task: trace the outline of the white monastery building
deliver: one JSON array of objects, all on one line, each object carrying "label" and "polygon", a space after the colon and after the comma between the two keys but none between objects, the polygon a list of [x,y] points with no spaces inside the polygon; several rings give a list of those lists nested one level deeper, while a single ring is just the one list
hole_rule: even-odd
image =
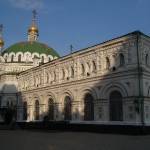
[{"label": "white monastery building", "polygon": [[[27,122],[42,121],[46,117],[52,121],[68,121],[71,123],[87,123],[106,124],[139,125],[143,124],[150,125],[150,37],[138,31],[133,32],[128,34],[105,42],[97,45],[92,46],[63,57],[59,57],[58,53],[53,49],[46,45],[38,41],[39,31],[36,22],[36,18],[34,13],[32,23],[28,30],[28,40],[26,41],[17,43],[5,49],[4,48],[4,41],[2,35],[2,28],[1,26],[0,47],[1,51],[0,60],[0,108],[16,108],[16,120],[19,122]],[[3,121],[1,116],[1,121]]]}]

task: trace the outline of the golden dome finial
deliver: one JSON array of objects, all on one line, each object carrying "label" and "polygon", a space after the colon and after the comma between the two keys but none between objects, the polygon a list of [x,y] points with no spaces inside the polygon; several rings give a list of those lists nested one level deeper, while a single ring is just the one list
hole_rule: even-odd
[{"label": "golden dome finial", "polygon": [[3,35],[3,25],[1,23],[0,28],[0,49],[3,48],[4,44]]},{"label": "golden dome finial", "polygon": [[38,26],[37,28],[36,22],[36,18],[37,14],[36,10],[33,10],[32,12],[33,14],[32,19],[32,23],[28,30],[28,41],[36,41],[39,35]]}]

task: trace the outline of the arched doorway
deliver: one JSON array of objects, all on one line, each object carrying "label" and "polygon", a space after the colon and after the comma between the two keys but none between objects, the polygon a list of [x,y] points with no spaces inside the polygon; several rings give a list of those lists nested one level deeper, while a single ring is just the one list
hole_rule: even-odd
[{"label": "arched doorway", "polygon": [[35,102],[35,120],[39,120],[39,101],[37,99]]},{"label": "arched doorway", "polygon": [[48,105],[48,116],[49,120],[54,120],[54,102],[52,98],[49,98]]},{"label": "arched doorway", "polygon": [[23,120],[27,120],[27,102],[24,102],[23,105]]},{"label": "arched doorway", "polygon": [[122,121],[123,119],[123,106],[122,97],[121,93],[117,91],[113,91],[112,93],[111,91],[110,98],[110,120],[113,121]]},{"label": "arched doorway", "polygon": [[94,120],[94,100],[93,96],[89,93],[87,93],[84,98],[84,120],[88,120],[86,121],[90,120]]},{"label": "arched doorway", "polygon": [[72,105],[71,98],[68,96],[66,96],[64,100],[64,120],[71,120],[72,118]]}]

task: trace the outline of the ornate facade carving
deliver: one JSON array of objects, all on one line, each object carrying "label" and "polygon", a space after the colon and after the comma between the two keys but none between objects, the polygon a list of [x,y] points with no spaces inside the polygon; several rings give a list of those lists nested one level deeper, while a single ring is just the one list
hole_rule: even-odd
[{"label": "ornate facade carving", "polygon": [[[8,58],[8,63],[4,62],[1,62],[2,69],[11,73],[13,71],[19,73],[14,75],[6,76],[2,71],[0,80],[2,88],[6,84],[15,84],[17,88],[17,92],[10,92],[9,98],[12,96],[19,100],[17,104],[18,109],[18,114],[17,121],[33,121],[38,118],[36,112],[38,112],[39,120],[43,120],[44,116],[48,115],[56,121],[69,119],[70,122],[77,122],[102,123],[131,124],[142,124],[141,112],[145,109],[145,123],[150,124],[150,117],[147,112],[150,105],[148,101],[150,93],[149,72],[149,53],[150,41],[148,37],[138,32],[134,32],[125,36],[82,50],[52,61],[48,62],[52,58],[44,60],[46,63],[36,67],[32,64],[14,63],[14,66],[10,62],[8,54],[5,54],[4,59]],[[21,60],[28,61],[34,56],[28,53],[27,53],[21,56]],[[24,101],[27,105],[27,115],[26,119],[23,119],[23,111]],[[143,90],[142,97],[139,93],[139,79],[140,81],[140,85]],[[139,68],[142,68],[142,76],[139,77]],[[19,58],[20,53],[14,57],[14,60]],[[5,106],[7,100],[3,100],[6,102],[2,102],[2,106]],[[7,99],[7,96],[2,94],[3,99]],[[34,106],[37,101],[38,103],[38,107]],[[141,104],[146,105],[141,109]],[[53,103],[49,103],[49,99],[53,101]],[[49,115],[50,111],[54,116]],[[18,93],[18,97],[13,95]],[[137,40],[137,35],[139,36],[139,40]],[[137,53],[137,52],[139,52],[139,57]]]}]

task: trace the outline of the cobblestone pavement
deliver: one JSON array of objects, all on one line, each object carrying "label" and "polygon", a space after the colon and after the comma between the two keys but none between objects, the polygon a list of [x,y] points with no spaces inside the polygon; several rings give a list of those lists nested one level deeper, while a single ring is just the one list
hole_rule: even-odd
[{"label": "cobblestone pavement", "polygon": [[6,130],[0,130],[0,150],[150,150],[150,135],[144,136],[133,136],[123,135],[107,134],[79,132],[47,132],[19,130],[14,130],[10,131]]}]

